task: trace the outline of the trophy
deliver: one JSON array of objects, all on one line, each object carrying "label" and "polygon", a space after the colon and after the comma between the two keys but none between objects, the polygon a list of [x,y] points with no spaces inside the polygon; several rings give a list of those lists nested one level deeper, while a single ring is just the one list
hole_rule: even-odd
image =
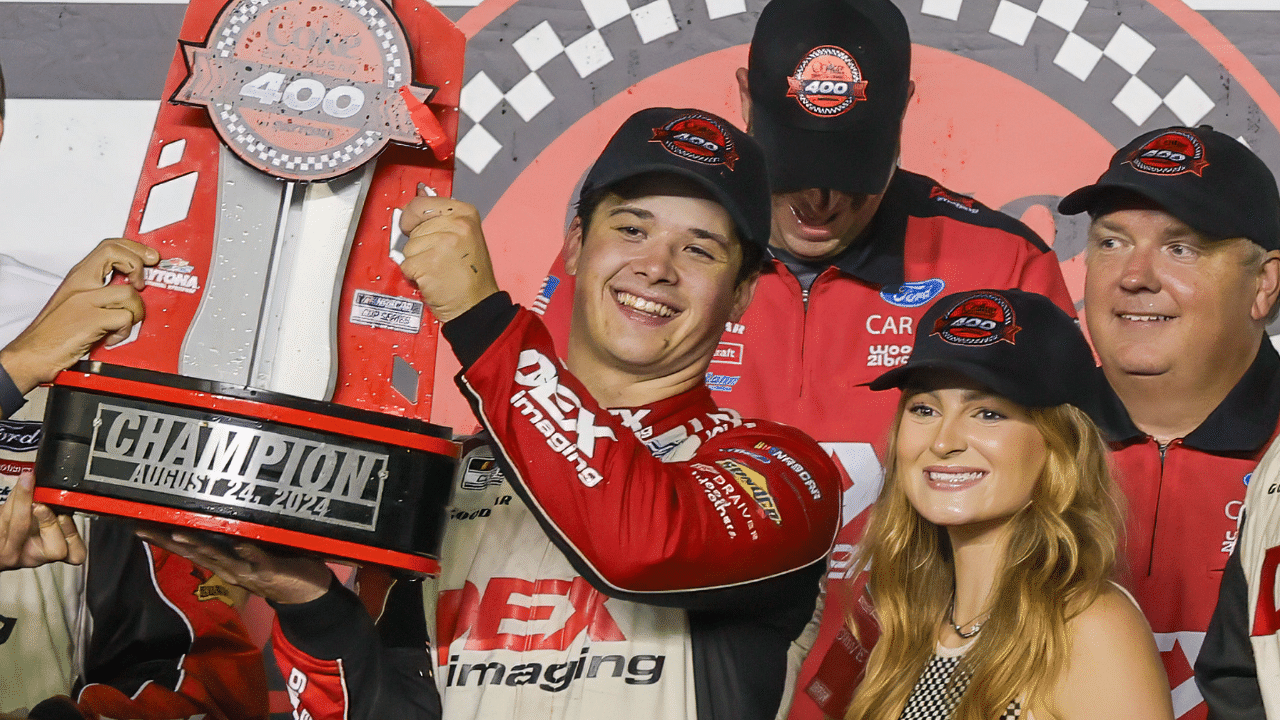
[{"label": "trophy", "polygon": [[284,0],[191,0],[124,235],[159,249],[162,261],[146,271],[145,319],[122,344],[93,351],[88,360],[59,375],[50,391],[37,466],[36,499],[51,505],[217,532],[342,558],[426,573],[435,572],[457,448],[448,429],[429,423],[438,328],[412,285],[398,269],[405,237],[398,230],[399,208],[420,191],[450,195],[465,39],[446,17],[417,0]]}]

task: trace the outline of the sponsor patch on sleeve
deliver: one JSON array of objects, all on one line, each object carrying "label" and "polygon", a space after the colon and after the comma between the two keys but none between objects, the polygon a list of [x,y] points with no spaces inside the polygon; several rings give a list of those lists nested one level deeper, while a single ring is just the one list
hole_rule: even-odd
[{"label": "sponsor patch on sleeve", "polygon": [[775,499],[770,492],[767,479],[760,473],[734,460],[720,460],[715,463],[733,477],[736,481],[760,507],[766,517],[776,525],[781,525],[782,519]]},{"label": "sponsor patch on sleeve", "polygon": [[544,314],[550,300],[561,282],[560,278],[553,275],[548,275],[544,280],[540,291],[534,300],[532,307],[533,312],[540,315]]},{"label": "sponsor patch on sleeve", "polygon": [[763,442],[759,442],[754,446],[756,450],[761,451],[778,460],[791,469],[802,482],[813,499],[818,500],[822,498],[822,494],[811,474],[803,465],[781,449]]}]

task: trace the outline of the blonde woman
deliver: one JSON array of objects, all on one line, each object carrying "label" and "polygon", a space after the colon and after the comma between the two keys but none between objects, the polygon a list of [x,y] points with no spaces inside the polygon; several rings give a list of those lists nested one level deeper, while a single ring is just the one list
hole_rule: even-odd
[{"label": "blonde woman", "polygon": [[1116,561],[1120,510],[1099,432],[1081,408],[1090,402],[1095,372],[1090,351],[1075,322],[1044,297],[1014,290],[987,290],[950,295],[938,301],[921,320],[910,362],[875,379],[872,389],[904,388],[890,442],[886,480],[861,547],[872,571],[868,587],[883,629],[846,718],[871,720],[916,719],[994,720],[998,718],[1155,720],[1172,718],[1170,693],[1150,628],[1129,595],[1111,580]]}]

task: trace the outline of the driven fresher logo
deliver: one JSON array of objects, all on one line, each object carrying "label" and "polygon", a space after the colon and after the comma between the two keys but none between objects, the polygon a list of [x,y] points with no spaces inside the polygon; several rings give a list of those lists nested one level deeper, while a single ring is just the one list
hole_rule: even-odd
[{"label": "driven fresher logo", "polygon": [[388,456],[330,443],[319,442],[281,433],[103,402],[98,406],[86,474],[87,480],[187,498],[196,498],[363,530],[375,530],[382,491],[387,474]]}]

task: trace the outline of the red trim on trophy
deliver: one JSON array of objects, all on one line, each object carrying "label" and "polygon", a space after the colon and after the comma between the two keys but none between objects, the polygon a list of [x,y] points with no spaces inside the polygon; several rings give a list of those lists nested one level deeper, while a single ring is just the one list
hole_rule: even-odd
[{"label": "red trim on trophy", "polygon": [[383,549],[327,537],[211,515],[108,497],[42,487],[35,487],[34,500],[50,505],[125,517],[145,522],[154,522],[204,530],[311,551],[321,556],[348,559],[371,564],[394,567],[415,572],[435,575],[440,572],[440,565],[435,559],[397,551]]},{"label": "red trim on trophy", "polygon": [[459,446],[445,439],[280,406],[197,391],[72,371],[64,371],[55,380],[56,385],[111,393],[141,399],[149,399],[207,411],[219,411],[378,442],[386,443],[446,456],[457,460],[460,452]]}]

